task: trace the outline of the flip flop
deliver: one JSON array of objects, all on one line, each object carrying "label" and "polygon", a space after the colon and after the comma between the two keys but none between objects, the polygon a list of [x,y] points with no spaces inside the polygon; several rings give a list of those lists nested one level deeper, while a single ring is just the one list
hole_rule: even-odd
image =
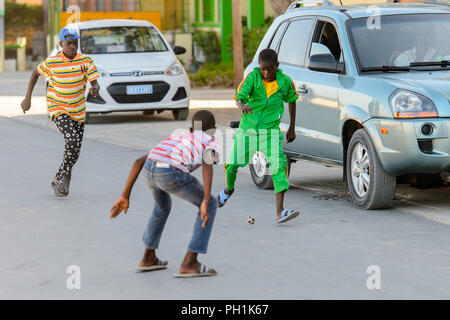
[{"label": "flip flop", "polygon": [[147,272],[164,269],[167,269],[168,264],[167,261],[164,261],[164,262],[158,259],[157,263],[155,265],[147,266],[143,266],[139,267],[139,265],[136,269],[136,272]]},{"label": "flip flop", "polygon": [[298,216],[301,213],[298,211],[296,211],[288,209],[284,209],[281,214],[281,218],[276,222],[279,223],[283,223],[288,221]]},{"label": "flip flop", "polygon": [[218,203],[218,207],[220,207],[224,206],[226,202],[231,196],[226,194],[225,191],[225,189],[221,190],[217,197]]},{"label": "flip flop", "polygon": [[197,273],[182,273],[174,274],[174,277],[177,278],[188,278],[199,277],[216,276],[217,274],[217,272],[213,271],[213,269],[208,268],[206,265],[200,264],[199,269],[198,267]]}]

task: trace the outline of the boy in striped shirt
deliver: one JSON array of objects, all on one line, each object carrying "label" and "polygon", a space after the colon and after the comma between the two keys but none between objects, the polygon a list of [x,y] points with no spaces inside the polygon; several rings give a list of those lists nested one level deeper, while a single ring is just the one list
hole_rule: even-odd
[{"label": "boy in striped shirt", "polygon": [[21,105],[24,113],[31,108],[31,98],[34,87],[40,75],[48,80],[47,99],[48,111],[51,119],[63,135],[65,140],[65,147],[63,160],[55,177],[50,183],[57,196],[67,196],[69,191],[72,169],[78,158],[80,153],[84,129],[85,113],[86,115],[85,104],[86,100],[85,93],[88,80],[91,84],[90,93],[94,96],[98,95],[99,87],[97,80],[100,76],[92,59],[88,56],[77,52],[79,35],[76,29],[71,24],[61,30],[59,37],[62,50],[55,56],[49,57],[34,70],[30,78],[26,96]]},{"label": "boy in striped shirt", "polygon": [[[136,160],[131,170],[121,197],[117,201],[111,209],[111,218],[117,217],[123,210],[126,215],[129,205],[129,199],[134,183],[143,167],[147,185],[153,194],[155,205],[143,237],[145,248],[144,255],[137,268],[138,272],[158,270],[167,268],[167,261],[160,261],[155,252],[158,247],[163,230],[171,209],[171,195],[176,196],[193,204],[199,208],[192,237],[186,254],[177,274],[174,276],[185,278],[207,276],[214,276],[218,273],[213,269],[209,268],[197,261],[197,253],[206,253],[217,207],[217,201],[211,194],[213,171],[212,164],[218,163],[221,148],[214,139],[215,127],[215,119],[212,113],[206,110],[201,110],[194,114],[192,121],[192,126],[189,133],[173,135],[163,140],[147,154]],[[204,186],[190,173],[202,166],[203,181]]]}]

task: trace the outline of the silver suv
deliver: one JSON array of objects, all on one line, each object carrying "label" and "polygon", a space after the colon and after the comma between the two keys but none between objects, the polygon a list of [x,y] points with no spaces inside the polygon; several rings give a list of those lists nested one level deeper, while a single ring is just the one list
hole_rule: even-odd
[{"label": "silver suv", "polygon": [[[246,74],[256,66],[259,53],[263,48],[272,48],[278,52],[281,69],[292,78],[301,97],[297,103],[296,140],[283,146],[290,161],[307,160],[327,165],[341,166],[353,200],[358,207],[366,209],[377,209],[387,207],[393,198],[396,186],[396,177],[407,174],[442,174],[443,178],[448,179],[450,168],[450,47],[450,8],[449,4],[429,3],[337,6],[325,0],[321,6],[305,6],[301,0],[293,3],[286,13],[275,20],[262,41],[253,61],[246,69]],[[266,165],[264,154],[256,153],[250,168],[254,182],[261,188],[269,188],[273,185],[270,176],[265,175]],[[281,121],[282,132],[288,130],[289,116],[286,111]]]}]

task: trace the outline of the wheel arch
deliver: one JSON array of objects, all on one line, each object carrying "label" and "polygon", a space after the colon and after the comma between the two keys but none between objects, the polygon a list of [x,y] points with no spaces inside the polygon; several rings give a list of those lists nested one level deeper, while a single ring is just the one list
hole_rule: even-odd
[{"label": "wheel arch", "polygon": [[354,133],[358,130],[365,127],[358,120],[352,119],[347,119],[343,124],[341,130],[341,140],[343,151],[343,182],[347,181],[346,169],[347,157],[347,152],[350,141]]}]

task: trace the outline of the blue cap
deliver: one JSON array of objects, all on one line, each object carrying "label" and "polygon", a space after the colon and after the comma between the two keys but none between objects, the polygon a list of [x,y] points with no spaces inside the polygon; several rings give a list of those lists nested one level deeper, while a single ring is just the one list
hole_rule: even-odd
[{"label": "blue cap", "polygon": [[59,39],[60,41],[69,40],[75,40],[80,38],[78,32],[74,26],[68,25],[67,25],[60,31],[59,35]]}]

